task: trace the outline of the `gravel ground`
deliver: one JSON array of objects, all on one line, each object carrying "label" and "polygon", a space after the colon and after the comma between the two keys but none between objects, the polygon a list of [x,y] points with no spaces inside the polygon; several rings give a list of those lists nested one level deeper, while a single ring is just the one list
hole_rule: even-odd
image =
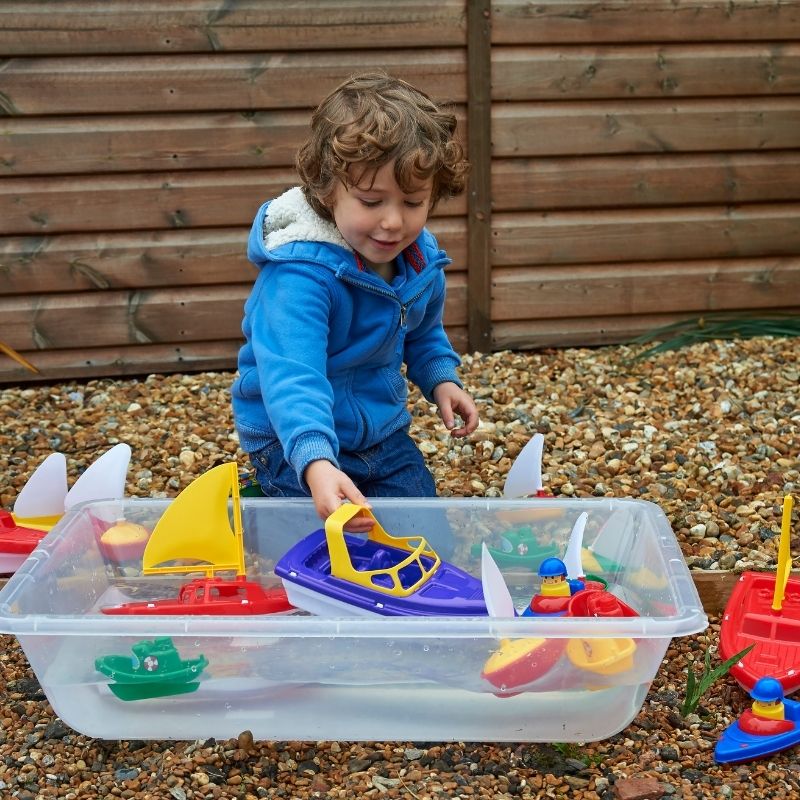
[{"label": "gravel ground", "polygon": [[[575,496],[633,496],[656,502],[665,510],[692,569],[739,569],[774,566],[781,498],[800,487],[800,339],[766,339],[707,343],[631,365],[627,347],[465,356],[462,376],[479,403],[482,425],[469,442],[453,441],[436,420],[430,404],[413,394],[414,435],[426,454],[442,495],[499,495],[510,463],[534,431],[545,433],[544,482],[555,494]],[[78,735],[55,717],[13,636],[3,636],[0,657],[0,797],[39,798],[307,798],[565,798],[796,797],[800,792],[800,749],[738,767],[715,766],[711,751],[723,728],[747,705],[748,697],[729,679],[721,680],[704,698],[696,716],[680,717],[687,666],[717,642],[717,619],[706,633],[673,641],[640,714],[625,731],[600,743],[558,745],[392,742],[253,742],[245,731],[238,740],[182,742],[104,741]],[[127,490],[131,496],[173,496],[206,468],[233,458],[247,464],[233,433],[228,399],[232,373],[205,373],[0,388],[0,507],[10,508],[21,486],[44,456],[55,449],[67,454],[70,482],[111,443],[127,441],[134,449]]]}]

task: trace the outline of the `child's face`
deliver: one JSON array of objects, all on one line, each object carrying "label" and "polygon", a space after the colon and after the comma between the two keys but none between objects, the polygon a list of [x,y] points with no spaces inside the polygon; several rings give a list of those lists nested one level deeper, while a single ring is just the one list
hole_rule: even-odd
[{"label": "child's face", "polygon": [[432,179],[426,181],[407,194],[399,186],[394,176],[394,161],[381,166],[375,173],[373,182],[371,173],[362,175],[357,186],[347,186],[337,182],[330,205],[336,226],[347,243],[360,254],[367,266],[373,268],[387,265],[419,236],[426,222],[431,203]]}]

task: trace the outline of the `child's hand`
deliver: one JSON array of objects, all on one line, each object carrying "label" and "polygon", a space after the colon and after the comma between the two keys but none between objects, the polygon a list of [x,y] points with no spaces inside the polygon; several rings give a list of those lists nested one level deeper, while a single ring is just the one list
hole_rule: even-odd
[{"label": "child's hand", "polygon": [[[370,506],[367,500],[347,475],[327,460],[318,460],[310,463],[305,469],[304,478],[311,491],[316,510],[323,520],[340,507],[343,501],[347,501],[357,505]],[[345,525],[345,530],[357,533],[368,532],[374,524],[374,520],[362,514],[358,514]]]},{"label": "child's hand", "polygon": [[[479,418],[476,406],[470,395],[453,382],[444,382],[437,385],[433,391],[433,397],[445,425],[454,436],[461,437],[471,434],[478,426]],[[455,413],[460,416],[464,423],[461,427],[455,429]]]}]

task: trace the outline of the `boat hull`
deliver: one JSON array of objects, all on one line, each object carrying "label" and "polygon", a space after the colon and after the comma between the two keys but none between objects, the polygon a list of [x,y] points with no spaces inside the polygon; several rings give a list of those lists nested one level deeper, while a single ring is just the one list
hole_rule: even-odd
[{"label": "boat hull", "polygon": [[[429,616],[434,615],[487,616],[481,581],[453,565],[443,561],[429,579],[418,589],[407,597],[394,596],[331,575],[331,565],[325,531],[318,530],[306,537],[284,554],[275,567],[275,571],[283,580],[290,598],[302,600],[317,595],[323,600],[313,609],[301,604],[307,611],[329,606],[336,613],[375,614],[385,616]],[[344,537],[353,567],[360,571],[367,571],[374,568],[376,560],[380,559],[382,569],[387,563],[399,563],[408,556],[408,551],[346,533]],[[430,566],[431,560],[423,557],[426,567]]]},{"label": "boat hull", "polygon": [[741,728],[738,720],[731,725],[725,730],[715,746],[714,757],[718,763],[733,763],[751,760],[767,756],[796,745],[800,743],[800,703],[784,698],[784,711],[785,719],[794,723],[794,727],[788,731],[774,735],[756,735],[746,732]]},{"label": "boat hull", "polygon": [[267,589],[252,581],[215,579],[195,579],[181,587],[178,597],[149,601],[139,601],[104,607],[102,613],[111,615],[257,615],[289,612],[293,608],[283,587]]},{"label": "boat hull", "polygon": [[776,578],[773,573],[744,572],[738,581],[726,606],[720,629],[720,656],[725,661],[752,644],[754,648],[730,669],[730,673],[745,690],[751,690],[759,678],[769,676],[779,680],[787,694],[800,688],[800,579],[790,578],[787,583],[781,612],[773,612],[771,608]]}]

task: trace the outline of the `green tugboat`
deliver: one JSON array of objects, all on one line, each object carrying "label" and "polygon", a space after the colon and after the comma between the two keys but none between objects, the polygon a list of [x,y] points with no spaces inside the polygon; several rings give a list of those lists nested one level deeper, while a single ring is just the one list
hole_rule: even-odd
[{"label": "green tugboat", "polygon": [[119,655],[110,655],[97,658],[94,665],[97,670],[110,678],[109,688],[120,700],[129,701],[195,692],[200,686],[196,679],[208,664],[208,660],[202,654],[193,659],[181,659],[171,637],[162,637],[151,640],[140,641],[132,646],[133,656]]},{"label": "green tugboat", "polygon": [[[489,552],[497,565],[502,568],[518,568],[535,570],[544,559],[559,555],[559,550],[554,543],[545,543],[539,542],[531,526],[521,526],[507,531],[502,535],[498,547],[488,547]],[[481,557],[481,543],[474,543],[471,549],[471,554],[475,557]]]}]

